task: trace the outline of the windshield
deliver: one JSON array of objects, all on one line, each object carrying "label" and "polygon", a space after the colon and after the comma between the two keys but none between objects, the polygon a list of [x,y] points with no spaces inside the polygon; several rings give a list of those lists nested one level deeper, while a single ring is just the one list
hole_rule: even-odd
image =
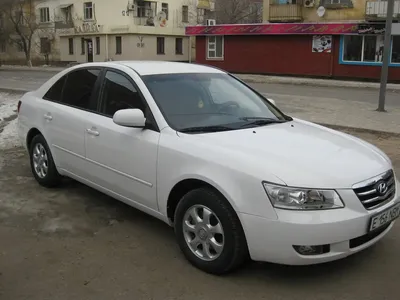
[{"label": "windshield", "polygon": [[191,132],[232,130],[250,127],[262,126],[268,124],[285,122],[289,119],[276,109],[268,102],[242,83],[228,74],[210,73],[187,73],[183,74],[167,74],[142,76],[142,78],[171,128],[184,132]]}]

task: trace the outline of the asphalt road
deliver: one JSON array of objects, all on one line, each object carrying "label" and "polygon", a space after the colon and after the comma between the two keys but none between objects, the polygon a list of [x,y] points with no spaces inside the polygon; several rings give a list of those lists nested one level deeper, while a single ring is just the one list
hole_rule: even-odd
[{"label": "asphalt road", "polygon": [[[277,100],[283,100],[286,96],[290,96],[294,98],[298,96],[309,96],[325,98],[332,98],[336,99],[370,103],[378,103],[378,95],[379,91],[375,89],[358,89],[344,88],[322,87],[317,87],[297,85],[277,84],[265,84],[253,83],[251,86]],[[37,88],[56,73],[45,71],[4,71],[4,70],[0,72],[0,88],[11,88],[32,90]],[[386,101],[387,105],[393,107],[400,107],[400,92],[389,91],[387,92]]]},{"label": "asphalt road", "polygon": [[[68,300],[72,299],[87,300],[142,300],[190,299],[219,300],[248,299],[290,300],[398,300],[400,271],[400,222],[396,223],[392,231],[374,247],[340,261],[308,267],[291,267],[262,263],[249,263],[237,272],[223,277],[212,276],[195,269],[184,259],[175,242],[173,230],[163,223],[136,210],[80,184],[68,180],[58,189],[46,189],[39,186],[31,175],[27,154],[20,148],[0,150],[0,300]],[[399,174],[400,163],[399,138],[368,133],[354,133],[362,138],[374,143],[390,156]]]}]

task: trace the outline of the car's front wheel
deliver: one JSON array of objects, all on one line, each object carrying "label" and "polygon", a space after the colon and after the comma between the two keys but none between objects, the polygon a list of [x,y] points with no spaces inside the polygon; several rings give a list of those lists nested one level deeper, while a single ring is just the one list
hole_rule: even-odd
[{"label": "car's front wheel", "polygon": [[57,170],[51,153],[47,143],[44,137],[39,134],[34,137],[31,142],[29,151],[30,155],[30,161],[32,173],[39,184],[46,187],[54,187],[58,185],[61,181],[61,177]]},{"label": "car's front wheel", "polygon": [[235,212],[224,197],[212,189],[208,188],[200,188],[191,191],[185,195],[179,203],[175,213],[174,223],[175,231],[178,243],[186,258],[196,267],[206,272],[214,274],[223,274],[232,271],[243,263],[248,256],[247,244],[241,224]]}]

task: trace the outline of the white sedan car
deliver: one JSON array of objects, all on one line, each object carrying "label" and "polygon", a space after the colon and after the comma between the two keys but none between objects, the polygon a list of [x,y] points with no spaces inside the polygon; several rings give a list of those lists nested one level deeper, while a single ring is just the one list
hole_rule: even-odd
[{"label": "white sedan car", "polygon": [[400,213],[399,183],[396,179],[391,162],[383,152],[370,144],[352,136],[285,115],[269,100],[235,77],[216,68],[192,64],[165,62],[137,62],[131,61],[82,64],[65,70],[56,75],[37,90],[24,94],[18,106],[20,139],[29,152],[33,175],[41,186],[50,187],[58,185],[63,176],[72,178],[160,219],[174,227],[177,242],[186,258],[195,266],[209,273],[220,274],[233,270],[247,259],[293,265],[322,263],[345,257],[371,246],[389,232]]}]

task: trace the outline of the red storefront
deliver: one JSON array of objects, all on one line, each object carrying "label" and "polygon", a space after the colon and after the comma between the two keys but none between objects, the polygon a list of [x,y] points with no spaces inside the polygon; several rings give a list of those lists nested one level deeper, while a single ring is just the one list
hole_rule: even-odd
[{"label": "red storefront", "polygon": [[[258,24],[238,25],[192,26],[186,28],[186,34],[196,38],[196,63],[211,65],[236,73],[306,76],[357,79],[379,79],[383,52],[383,32],[379,25],[374,28],[369,25],[353,23],[329,23],[307,24],[303,23],[293,24]],[[392,42],[391,59],[389,70],[389,82],[400,82],[400,36],[393,36]]]}]

